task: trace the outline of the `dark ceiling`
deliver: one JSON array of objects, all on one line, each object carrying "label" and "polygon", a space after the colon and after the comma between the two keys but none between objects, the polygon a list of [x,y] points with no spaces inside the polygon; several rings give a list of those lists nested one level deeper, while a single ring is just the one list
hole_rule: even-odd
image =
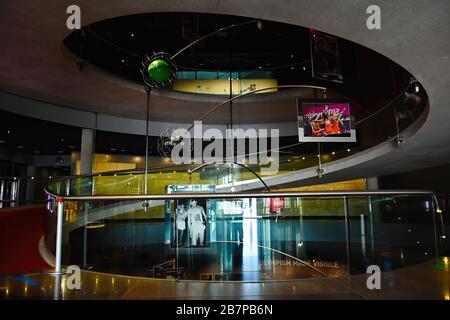
[{"label": "dark ceiling", "polygon": [[[141,82],[139,70],[144,56],[163,51],[173,55],[193,41],[218,29],[253,19],[232,16],[192,13],[151,13],[114,18],[94,23],[74,32],[66,38],[65,45],[80,57],[128,79]],[[311,79],[310,58],[309,29],[281,23],[265,21],[255,22],[218,33],[195,45],[176,57],[175,61],[179,70],[189,70],[254,71],[267,70],[272,71],[280,84],[295,82]]]},{"label": "dark ceiling", "polygon": [[[375,82],[371,78],[371,74],[360,74],[370,64],[383,75],[383,83],[389,83],[400,74],[409,80],[410,76],[404,69],[398,67],[387,58],[367,48],[344,39],[339,39],[339,47],[344,83],[338,83],[322,80],[312,77],[310,43],[311,30],[307,28],[276,22],[224,15],[192,13],[150,13],[117,17],[93,23],[71,33],[64,41],[65,46],[78,56],[78,62],[82,61],[96,65],[118,76],[139,84],[143,84],[140,70],[145,57],[161,51],[173,55],[194,41],[221,28],[245,22],[251,23],[214,34],[183,52],[174,59],[179,71],[195,70],[236,72],[249,71],[271,71],[270,77],[277,79],[278,85],[295,84],[303,84],[323,86],[335,91],[360,103]],[[381,91],[377,94],[382,98],[387,94]],[[394,68],[394,72],[389,71]]]}]

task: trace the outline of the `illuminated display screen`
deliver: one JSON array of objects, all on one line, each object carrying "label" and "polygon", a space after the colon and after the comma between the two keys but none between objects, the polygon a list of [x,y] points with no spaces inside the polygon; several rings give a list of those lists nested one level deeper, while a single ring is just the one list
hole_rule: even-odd
[{"label": "illuminated display screen", "polygon": [[355,142],[356,138],[355,131],[352,127],[352,120],[349,103],[319,102],[300,102],[298,106],[299,141],[310,142]]}]

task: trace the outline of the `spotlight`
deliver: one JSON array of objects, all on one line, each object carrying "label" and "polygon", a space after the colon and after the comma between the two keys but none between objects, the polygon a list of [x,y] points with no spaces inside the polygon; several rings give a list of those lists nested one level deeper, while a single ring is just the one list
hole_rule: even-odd
[{"label": "spotlight", "polygon": [[417,94],[420,90],[420,88],[418,84],[416,82],[415,87],[415,91]]}]

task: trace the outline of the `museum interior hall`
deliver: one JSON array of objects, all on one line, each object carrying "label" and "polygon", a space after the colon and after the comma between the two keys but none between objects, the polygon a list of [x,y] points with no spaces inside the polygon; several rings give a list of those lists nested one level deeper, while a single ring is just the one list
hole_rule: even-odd
[{"label": "museum interior hall", "polygon": [[289,0],[145,1],[116,0],[42,1],[22,0],[0,2],[0,289],[0,300],[312,300],[450,300],[450,114],[448,105],[450,36],[450,1],[378,1]]}]

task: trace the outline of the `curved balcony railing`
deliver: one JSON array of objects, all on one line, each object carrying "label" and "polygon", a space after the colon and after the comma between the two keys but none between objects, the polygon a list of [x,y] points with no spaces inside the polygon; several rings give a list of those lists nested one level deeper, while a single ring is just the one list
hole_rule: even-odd
[{"label": "curved balcony railing", "polygon": [[448,228],[443,223],[443,214],[432,192],[404,190],[396,191],[373,191],[333,192],[211,193],[204,189],[191,192],[153,195],[109,196],[71,196],[61,197],[48,191],[49,199],[45,242],[49,251],[55,253],[55,268],[57,273],[62,271],[62,265],[75,265],[93,271],[161,279],[220,281],[258,281],[302,279],[312,277],[337,277],[366,272],[368,265],[377,265],[382,272],[403,267],[427,260],[448,251]]},{"label": "curved balcony railing", "polygon": [[[260,165],[225,163],[217,163],[198,167],[192,164],[148,168],[146,173],[142,170],[112,172],[61,179],[49,184],[47,191],[49,212],[45,237],[47,248],[55,254],[55,268],[57,273],[62,271],[62,265],[76,264],[84,268],[97,271],[155,278],[170,278],[178,280],[241,281],[288,280],[312,277],[333,277],[365,272],[367,266],[375,264],[385,271],[421,262],[448,250],[447,232],[442,213],[432,191],[389,191],[317,192],[295,193],[270,191],[264,180]],[[387,123],[387,130],[374,130],[370,141],[364,140],[358,145],[348,146],[339,151],[330,151],[324,146],[315,153],[303,153],[301,143],[280,147],[288,155],[281,157],[280,170],[276,174],[314,167],[349,156],[387,141],[400,141],[404,130],[423,116],[428,104],[424,90],[415,90],[416,83],[411,83],[396,99],[371,114],[355,121],[360,135],[370,135],[376,123]],[[420,97],[414,107],[418,110],[399,114],[403,96],[412,90]],[[251,180],[257,180],[250,193],[245,193],[245,183]],[[226,102],[212,109],[203,119],[216,112]]]},{"label": "curved balcony railing", "polygon": [[[189,172],[198,166],[193,164],[149,167],[147,172],[143,169],[138,170],[109,172],[58,179],[49,184],[49,190],[56,194],[68,196],[81,195],[133,195],[146,194],[160,194],[165,193],[168,185],[177,184],[183,185],[192,184],[213,184],[223,191],[245,191],[245,182],[255,180],[251,187],[254,190],[266,188],[260,179],[255,178],[255,174],[264,180],[266,177],[310,168],[318,172],[327,165],[366,150],[376,147],[382,143],[390,143],[401,146],[405,130],[415,123],[422,122],[425,118],[428,106],[428,100],[425,92],[417,82],[413,81],[392,101],[381,107],[371,114],[361,116],[355,122],[359,142],[353,143],[331,144],[337,149],[331,150],[328,144],[306,144],[301,142],[283,146],[271,152],[279,152],[279,171],[267,172],[262,172],[263,164],[250,164],[238,165],[230,163],[206,167],[192,174]],[[223,107],[227,105],[231,100],[235,102],[232,108],[236,108],[235,113],[239,114],[239,109],[246,105],[236,107],[236,103],[240,98],[252,94],[246,93],[234,97],[212,108],[208,112],[196,119],[205,121],[214,114],[223,111]],[[323,94],[324,88],[311,88],[317,91],[315,95]],[[224,162],[234,162],[234,159],[224,159]],[[235,128],[239,128],[239,123],[235,123]],[[288,88],[302,87],[293,85]],[[291,108],[296,108],[295,102]]]}]

